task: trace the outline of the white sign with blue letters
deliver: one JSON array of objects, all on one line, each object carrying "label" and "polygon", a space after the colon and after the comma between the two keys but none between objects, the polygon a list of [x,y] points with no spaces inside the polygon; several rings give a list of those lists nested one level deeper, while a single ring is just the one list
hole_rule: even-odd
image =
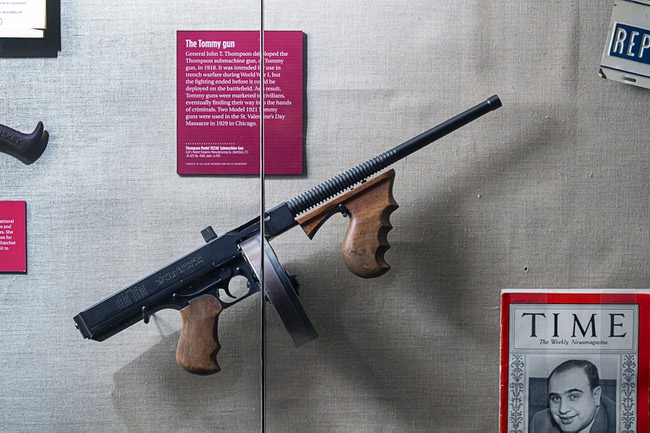
[{"label": "white sign with blue letters", "polygon": [[650,0],[615,0],[614,7],[607,40],[600,67],[600,76],[609,79],[650,89],[650,17]]}]

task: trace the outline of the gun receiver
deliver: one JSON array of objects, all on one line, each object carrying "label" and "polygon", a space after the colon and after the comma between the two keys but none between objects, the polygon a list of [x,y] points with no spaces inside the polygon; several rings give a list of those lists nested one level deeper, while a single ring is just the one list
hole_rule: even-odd
[{"label": "gun receiver", "polygon": [[34,131],[30,134],[24,134],[0,124],[0,151],[15,157],[25,164],[29,165],[36,161],[42,154],[46,148],[50,134],[44,128],[43,123],[39,121]]},{"label": "gun receiver", "polygon": [[[217,318],[222,311],[260,291],[264,287],[266,299],[272,304],[297,347],[316,338],[317,334],[298,298],[295,279],[282,268],[269,243],[260,239],[260,220],[256,218],[220,237],[210,228],[203,230],[205,245],[73,317],[75,324],[85,338],[102,341],[142,320],[147,323],[151,314],[164,308],[180,309],[183,325],[177,349],[177,362],[187,371],[198,374],[210,374],[220,371],[216,358],[220,346],[217,335]],[[370,180],[368,178],[436,140],[501,106],[501,102],[496,95],[404,143],[317,186],[294,198],[275,207],[264,214],[266,240],[270,240],[299,224],[311,239],[328,218],[340,211],[351,218],[343,248],[344,260],[349,269],[358,276],[369,278],[380,276],[390,269],[383,256],[390,247],[386,237],[391,228],[389,215],[399,207],[391,194],[395,173],[392,169]],[[249,291],[236,297],[228,288],[234,277],[246,278]],[[323,205],[304,216],[300,215],[320,204]],[[360,182],[354,189],[344,192]],[[259,282],[263,274],[264,283]]]}]

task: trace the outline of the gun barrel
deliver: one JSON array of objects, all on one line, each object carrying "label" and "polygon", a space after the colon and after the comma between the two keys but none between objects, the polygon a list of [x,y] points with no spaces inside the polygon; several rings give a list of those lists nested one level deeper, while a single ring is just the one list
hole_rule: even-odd
[{"label": "gun barrel", "polygon": [[287,206],[294,217],[303,212],[333,197],[348,188],[424,147],[486,114],[502,106],[499,96],[494,95],[483,102],[415,137],[380,155],[357,166],[303,193],[287,202]]},{"label": "gun barrel", "polygon": [[498,96],[494,95],[481,103],[417,136],[397,146],[389,152],[394,152],[395,156],[394,162],[398,161],[456,130],[462,127],[484,115],[502,106],[502,104]]}]

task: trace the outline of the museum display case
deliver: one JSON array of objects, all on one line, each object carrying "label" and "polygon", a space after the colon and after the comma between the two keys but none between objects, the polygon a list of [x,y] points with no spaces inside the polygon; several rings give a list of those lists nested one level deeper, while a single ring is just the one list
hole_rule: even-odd
[{"label": "museum display case", "polygon": [[[603,56],[619,49],[610,26],[614,2],[456,1],[305,2],[291,0],[239,1],[135,2],[107,5],[98,1],[71,2],[49,0],[42,38],[29,26],[19,38],[1,37],[0,218],[0,342],[0,431],[195,432],[495,432],[508,421],[502,405],[502,289],[630,290],[648,287],[648,90],[640,86],[646,79],[614,81],[602,78]],[[393,157],[392,150],[441,124],[414,152]],[[643,62],[645,38],[641,32],[624,46]],[[445,122],[473,108],[481,112],[451,126]],[[30,154],[19,153],[27,139],[37,148]]]}]

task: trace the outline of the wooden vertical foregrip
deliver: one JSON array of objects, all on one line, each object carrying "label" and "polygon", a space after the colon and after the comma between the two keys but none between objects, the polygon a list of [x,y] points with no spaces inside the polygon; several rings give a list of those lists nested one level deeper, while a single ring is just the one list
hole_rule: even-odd
[{"label": "wooden vertical foregrip", "polygon": [[351,200],[344,205],[350,219],[342,249],[343,258],[349,270],[358,276],[365,278],[371,278],[383,275],[390,269],[384,258],[384,254],[390,247],[387,238],[387,234],[392,228],[389,218],[390,214],[399,207],[392,194],[392,187],[394,179],[394,174],[358,196],[355,200]]},{"label": "wooden vertical foregrip", "polygon": [[223,307],[216,297],[206,294],[189,301],[189,305],[180,310],[183,324],[177,348],[176,357],[177,363],[184,369],[190,373],[204,375],[213,374],[220,371],[220,367],[217,362],[217,354],[221,347],[218,338],[217,329],[218,317]]},{"label": "wooden vertical foregrip", "polygon": [[342,248],[343,259],[350,271],[363,278],[373,278],[384,274],[391,268],[384,259],[384,254],[390,247],[387,238],[387,234],[392,228],[389,219],[390,214],[399,207],[391,193],[396,172],[392,169],[370,180],[336,199],[331,201],[298,219],[299,224],[311,239],[328,218],[337,213],[343,211],[351,218]]}]

